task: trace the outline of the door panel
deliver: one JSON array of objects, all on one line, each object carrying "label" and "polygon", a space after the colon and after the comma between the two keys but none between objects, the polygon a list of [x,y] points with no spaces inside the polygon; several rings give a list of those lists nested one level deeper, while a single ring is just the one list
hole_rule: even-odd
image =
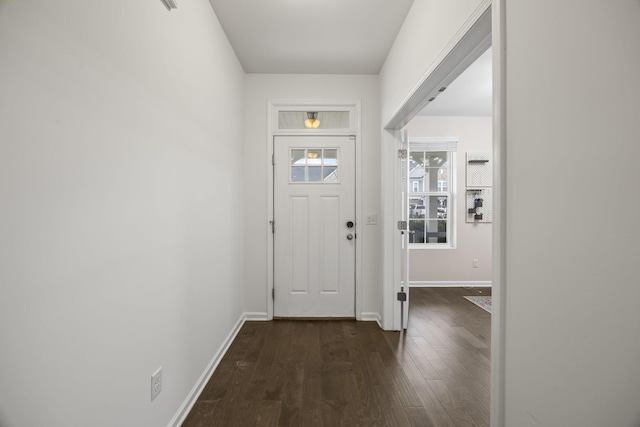
[{"label": "door panel", "polygon": [[320,291],[325,294],[330,293],[338,293],[340,290],[340,244],[341,240],[340,207],[340,198],[333,196],[329,197],[325,196],[320,198],[320,219],[321,223],[320,252],[320,263],[323,267],[321,271],[320,282]]},{"label": "door panel", "polygon": [[274,243],[274,317],[355,317],[355,229],[347,226],[348,221],[355,222],[355,138],[346,136],[341,137],[311,136],[307,137],[282,136],[274,138],[274,220],[275,224]]},{"label": "door panel", "polygon": [[[290,250],[282,256],[289,256],[291,260],[290,267],[291,274],[290,287],[290,293],[300,293],[304,294],[309,292],[309,279],[308,275],[309,269],[309,236],[307,232],[309,228],[309,197],[291,197],[289,200],[289,214],[290,226],[289,230],[282,230],[283,232],[287,231],[290,236]],[[286,228],[286,224],[281,224],[280,217],[276,222],[280,231],[281,226]]]}]

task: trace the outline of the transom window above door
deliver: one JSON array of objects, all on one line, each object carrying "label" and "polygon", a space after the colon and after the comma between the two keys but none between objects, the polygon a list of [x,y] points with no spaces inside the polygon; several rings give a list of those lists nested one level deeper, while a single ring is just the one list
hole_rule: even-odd
[{"label": "transom window above door", "polygon": [[308,111],[278,111],[278,128],[284,130],[299,129],[297,130],[318,129],[349,129],[351,126],[351,111],[315,111],[311,109]]},{"label": "transom window above door", "polygon": [[292,148],[290,151],[291,166],[290,182],[295,183],[339,183],[338,166],[339,168],[338,152],[338,148]]}]

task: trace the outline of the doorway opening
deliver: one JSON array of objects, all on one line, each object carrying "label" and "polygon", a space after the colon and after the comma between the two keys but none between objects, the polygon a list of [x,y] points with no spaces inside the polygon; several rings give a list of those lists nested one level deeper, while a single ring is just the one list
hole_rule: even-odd
[{"label": "doorway opening", "polygon": [[443,408],[451,418],[470,425],[490,425],[490,369],[492,250],[491,168],[492,164],[492,126],[491,51],[490,47],[433,101],[404,127],[407,134],[407,153],[402,170],[406,195],[403,208],[407,216],[407,308],[406,331],[401,338],[404,347],[421,360],[421,369],[434,393],[439,396],[451,396],[451,401],[442,399]]},{"label": "doorway opening", "polygon": [[478,288],[477,294],[488,294],[481,289],[491,288],[492,278],[493,165],[492,144],[492,49],[488,48],[484,53],[447,87],[443,93],[421,111],[405,126],[408,136],[408,225],[409,267],[408,282],[410,288],[425,287],[451,287]]},{"label": "doorway opening", "polygon": [[505,134],[504,123],[505,111],[504,88],[505,84],[504,31],[504,14],[502,2],[494,2],[476,18],[465,33],[457,35],[436,64],[424,74],[420,84],[396,111],[384,127],[383,168],[393,181],[383,188],[383,198],[394,202],[383,207],[384,218],[389,218],[384,231],[383,276],[385,285],[383,306],[384,314],[384,328],[388,330],[400,330],[407,320],[404,304],[407,299],[409,281],[408,262],[403,262],[403,258],[408,260],[408,235],[401,226],[408,218],[408,211],[402,201],[407,192],[399,182],[401,164],[397,161],[399,150],[406,149],[406,138],[402,138],[402,130],[428,103],[433,101],[444,90],[471,64],[492,45],[493,81],[493,92],[492,147],[494,163],[492,241],[492,292],[493,306],[491,320],[491,361],[490,365],[491,411],[491,425],[502,425],[504,418],[504,342],[505,329],[502,321],[504,310],[504,255],[501,250],[505,240],[504,207],[503,203],[504,185],[500,178],[504,169]]}]

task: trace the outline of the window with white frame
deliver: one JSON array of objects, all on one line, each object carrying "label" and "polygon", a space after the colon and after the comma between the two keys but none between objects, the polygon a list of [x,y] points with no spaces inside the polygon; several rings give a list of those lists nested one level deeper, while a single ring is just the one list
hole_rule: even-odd
[{"label": "window with white frame", "polygon": [[455,247],[454,238],[455,234],[453,229],[455,222],[453,216],[454,192],[453,178],[455,174],[455,154],[457,147],[457,141],[445,140],[419,139],[409,141],[409,168],[410,190],[408,199],[409,227],[409,243],[414,247]]}]

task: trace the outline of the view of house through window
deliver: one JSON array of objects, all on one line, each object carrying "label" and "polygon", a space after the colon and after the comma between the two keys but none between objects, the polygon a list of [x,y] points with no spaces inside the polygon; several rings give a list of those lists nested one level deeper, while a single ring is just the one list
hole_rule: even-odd
[{"label": "view of house through window", "polygon": [[409,243],[414,244],[440,245],[453,246],[451,235],[452,213],[449,208],[452,200],[451,185],[453,170],[452,151],[443,150],[433,151],[421,144],[419,146],[411,149],[409,157],[409,177],[410,181],[409,204]]},{"label": "view of house through window", "polygon": [[335,183],[339,182],[338,169],[338,148],[325,149],[321,148],[315,149],[295,148],[291,150],[291,175],[290,182],[299,183],[305,182],[322,183]]}]

